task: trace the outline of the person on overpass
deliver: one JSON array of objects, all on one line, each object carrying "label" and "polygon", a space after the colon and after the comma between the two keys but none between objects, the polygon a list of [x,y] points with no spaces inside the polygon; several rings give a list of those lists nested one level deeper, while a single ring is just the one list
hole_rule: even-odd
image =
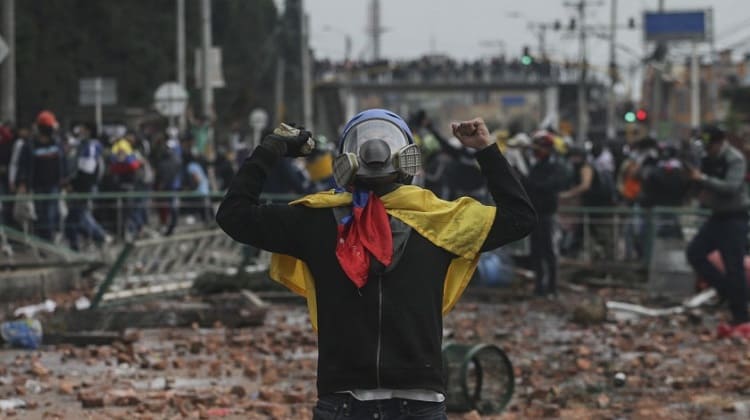
[{"label": "person on overpass", "polygon": [[294,138],[268,134],[238,171],[215,217],[220,227],[237,241],[273,252],[270,276],[307,299],[312,327],[317,330],[319,351],[317,387],[319,398],[314,410],[314,419],[331,419],[342,413],[352,419],[392,418],[445,419],[445,390],[442,353],[442,316],[454,306],[475,270],[480,253],[520,239],[533,230],[537,215],[526,193],[480,118],[451,125],[454,134],[464,146],[478,150],[476,156],[498,208],[484,205],[466,196],[451,202],[438,199],[432,192],[409,184],[420,167],[420,152],[404,119],[387,110],[373,109],[359,113],[348,122],[342,133],[333,173],[342,191],[320,192],[286,204],[261,204],[259,196],[269,173],[283,156],[300,156],[310,133],[302,132]]}]

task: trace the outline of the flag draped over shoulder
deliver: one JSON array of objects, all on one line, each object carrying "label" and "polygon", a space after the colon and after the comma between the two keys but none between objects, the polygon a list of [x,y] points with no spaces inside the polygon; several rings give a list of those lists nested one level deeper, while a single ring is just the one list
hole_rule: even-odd
[{"label": "flag draped over shoulder", "polygon": [[[399,188],[379,198],[387,214],[402,221],[435,245],[455,255],[446,273],[442,306],[443,315],[451,310],[463,292],[476,268],[481,248],[493,224],[496,208],[482,204],[472,198],[464,197],[454,201],[441,200],[430,191],[419,187],[406,185]],[[315,280],[304,261],[284,254],[273,254],[269,273],[270,277],[296,293],[306,297],[312,325],[317,330],[317,309],[315,293]],[[306,196],[289,204],[314,208],[328,208],[352,206],[352,193],[331,191]]]}]

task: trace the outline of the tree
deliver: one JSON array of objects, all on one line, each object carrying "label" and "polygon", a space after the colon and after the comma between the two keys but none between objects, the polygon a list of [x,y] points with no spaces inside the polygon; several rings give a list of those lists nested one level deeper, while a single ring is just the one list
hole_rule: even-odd
[{"label": "tree", "polygon": [[[101,76],[116,78],[118,83],[118,103],[130,107],[151,108],[153,92],[160,83],[175,79],[175,2],[171,0],[96,1],[92,0],[25,0],[17,3],[17,82],[19,123],[28,125],[40,109],[52,109],[63,119],[78,108],[78,79],[85,77]],[[216,111],[224,121],[247,113],[254,106],[268,106],[272,98],[272,69],[263,64],[272,61],[273,49],[262,48],[276,27],[277,13],[273,0],[213,0],[214,45],[223,48],[224,71],[227,87],[216,92]],[[200,46],[199,2],[188,0],[186,13],[188,70],[192,69],[193,51]],[[187,87],[194,86],[190,76]],[[198,98],[197,91],[191,97]]]}]

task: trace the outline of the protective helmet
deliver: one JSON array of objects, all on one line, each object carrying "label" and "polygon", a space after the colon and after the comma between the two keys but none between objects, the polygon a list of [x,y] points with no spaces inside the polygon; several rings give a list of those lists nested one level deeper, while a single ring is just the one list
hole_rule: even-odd
[{"label": "protective helmet", "polygon": [[40,112],[37,116],[36,121],[37,125],[41,126],[48,127],[55,129],[59,126],[59,124],[56,118],[55,114],[47,110],[45,110]]},{"label": "protective helmet", "polygon": [[339,142],[339,154],[333,164],[334,177],[339,187],[346,187],[354,181],[355,177],[365,179],[376,183],[380,180],[389,180],[389,175],[397,175],[397,182],[409,183],[421,166],[421,155],[418,147],[414,142],[411,131],[405,121],[396,114],[384,109],[370,109],[357,114],[346,124]]}]

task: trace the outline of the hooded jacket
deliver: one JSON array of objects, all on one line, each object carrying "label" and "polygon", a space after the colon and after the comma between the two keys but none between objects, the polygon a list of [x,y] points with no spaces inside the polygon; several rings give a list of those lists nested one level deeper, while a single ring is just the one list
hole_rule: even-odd
[{"label": "hooded jacket", "polygon": [[[302,261],[314,279],[315,319],[317,325],[319,352],[317,385],[319,395],[355,389],[428,389],[445,394],[441,349],[442,339],[442,317],[445,307],[446,280],[454,260],[461,257],[440,246],[427,224],[425,229],[414,229],[407,241],[398,265],[376,274],[360,290],[346,277],[335,255],[337,224],[333,208],[301,205],[260,204],[259,196],[267,176],[280,158],[273,150],[260,145],[238,171],[217,213],[217,221],[223,230],[237,241]],[[483,241],[479,237],[475,252],[490,250],[523,237],[533,229],[537,216],[525,192],[497,147],[493,145],[478,152],[476,156],[497,206],[495,212],[483,212],[476,223],[491,226]],[[438,232],[443,227],[433,225]]]}]

